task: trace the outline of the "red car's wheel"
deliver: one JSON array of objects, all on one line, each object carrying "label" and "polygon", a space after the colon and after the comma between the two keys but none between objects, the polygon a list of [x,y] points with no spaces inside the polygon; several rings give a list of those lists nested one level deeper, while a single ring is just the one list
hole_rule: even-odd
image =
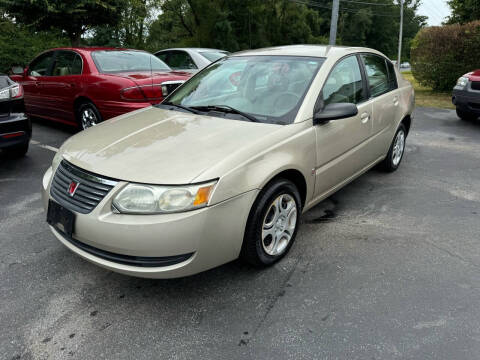
[{"label": "red car's wheel", "polygon": [[77,111],[77,121],[80,129],[84,130],[88,128],[96,125],[100,123],[103,119],[100,113],[93,103],[89,102],[86,102],[79,105]]}]

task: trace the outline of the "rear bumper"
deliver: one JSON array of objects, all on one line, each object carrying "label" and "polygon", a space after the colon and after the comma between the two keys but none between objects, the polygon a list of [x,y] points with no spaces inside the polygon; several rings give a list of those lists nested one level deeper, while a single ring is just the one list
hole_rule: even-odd
[{"label": "rear bumper", "polygon": [[7,117],[0,118],[0,148],[5,148],[12,147],[24,144],[29,142],[31,137],[32,131],[31,121],[25,114],[21,113],[13,113]]},{"label": "rear bumper", "polygon": [[479,115],[480,115],[480,91],[470,90],[469,88],[465,89],[457,87],[455,87],[453,91],[452,98],[452,103],[458,108],[465,111]]}]

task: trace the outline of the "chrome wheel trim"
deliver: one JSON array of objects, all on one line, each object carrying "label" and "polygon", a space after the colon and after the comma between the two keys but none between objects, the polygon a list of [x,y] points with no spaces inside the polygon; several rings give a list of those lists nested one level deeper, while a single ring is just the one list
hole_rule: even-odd
[{"label": "chrome wheel trim", "polygon": [[85,129],[94,126],[98,124],[98,119],[95,113],[91,108],[87,107],[82,111],[81,116],[81,120],[82,128]]},{"label": "chrome wheel trim", "polygon": [[297,206],[293,197],[288,194],[280,194],[270,205],[263,220],[262,229],[262,238],[261,240],[263,249],[269,256],[278,256],[284,252],[291,240],[295,231],[297,220]]},{"label": "chrome wheel trim", "polygon": [[397,134],[396,138],[395,139],[394,145],[392,153],[392,162],[394,166],[398,166],[402,158],[404,152],[405,142],[405,134],[403,130],[400,130]]}]

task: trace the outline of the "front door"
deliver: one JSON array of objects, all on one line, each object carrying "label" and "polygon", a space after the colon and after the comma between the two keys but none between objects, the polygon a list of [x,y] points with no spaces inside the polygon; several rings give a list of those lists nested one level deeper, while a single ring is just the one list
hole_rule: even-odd
[{"label": "front door", "polygon": [[32,61],[28,68],[26,75],[22,78],[21,83],[24,89],[24,98],[26,110],[28,114],[42,117],[47,115],[48,113],[41,89],[41,82],[50,75],[54,52],[50,51],[42,54]]},{"label": "front door", "polygon": [[368,165],[375,160],[371,152],[372,146],[369,141],[372,134],[372,112],[373,108],[372,101],[368,99],[368,93],[364,76],[362,75],[359,56],[351,55],[339,61],[334,67],[326,81],[320,95],[323,99],[323,106],[333,103],[355,103],[358,108],[358,116],[333,121],[320,125],[316,125],[316,152],[317,158],[315,172],[316,177],[315,190],[315,197],[319,198],[335,190]]},{"label": "front door", "polygon": [[55,55],[51,75],[43,79],[40,85],[40,89],[44,98],[44,105],[48,110],[49,116],[60,122],[75,123],[74,102],[76,96],[81,90],[82,58],[75,51],[58,50]]}]

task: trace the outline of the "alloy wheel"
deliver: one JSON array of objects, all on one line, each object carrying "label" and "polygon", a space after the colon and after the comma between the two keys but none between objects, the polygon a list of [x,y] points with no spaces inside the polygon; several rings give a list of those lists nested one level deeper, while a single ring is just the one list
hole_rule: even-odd
[{"label": "alloy wheel", "polygon": [[395,139],[394,145],[392,153],[392,161],[394,166],[398,166],[402,158],[404,152],[405,142],[405,134],[403,130],[399,130]]},{"label": "alloy wheel", "polygon": [[89,128],[98,124],[98,119],[95,113],[92,109],[87,107],[82,111],[81,116],[81,120],[82,128],[85,129]]},{"label": "alloy wheel", "polygon": [[287,247],[295,231],[297,220],[297,206],[293,197],[288,194],[280,194],[270,205],[263,221],[262,230],[262,246],[264,251],[271,256],[276,256],[282,254]]}]

